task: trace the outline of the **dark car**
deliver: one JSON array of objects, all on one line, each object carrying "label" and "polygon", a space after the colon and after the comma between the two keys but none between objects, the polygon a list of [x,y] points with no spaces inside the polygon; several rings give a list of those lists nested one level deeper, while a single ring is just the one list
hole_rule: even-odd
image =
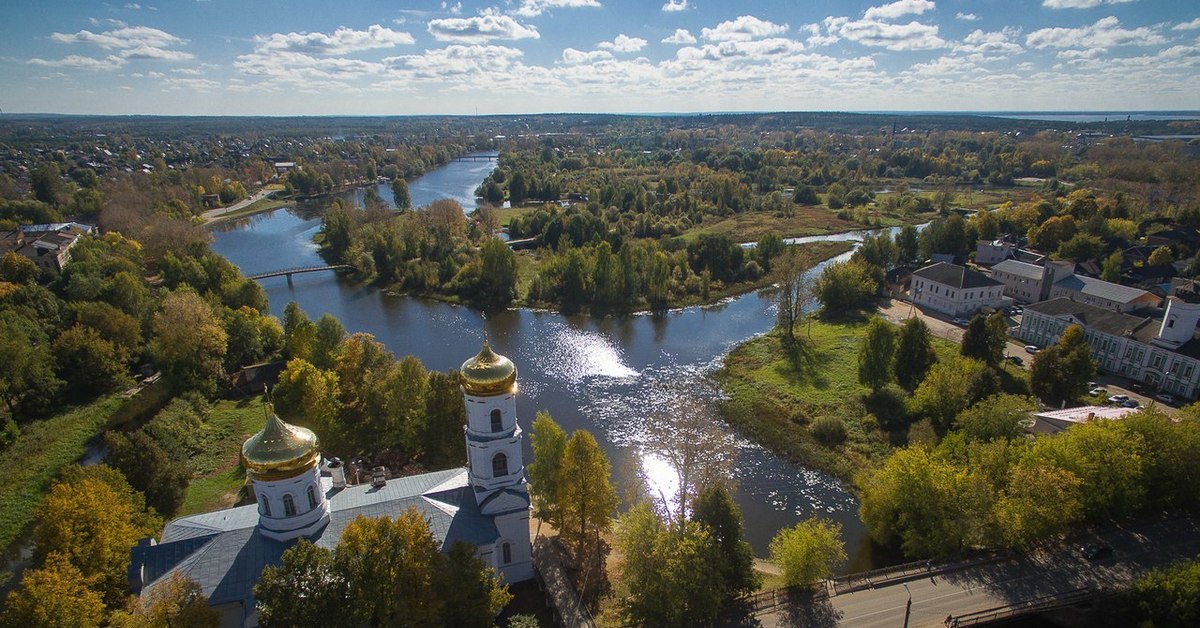
[{"label": "dark car", "polygon": [[1090,561],[1098,561],[1112,556],[1113,552],[1112,548],[1107,545],[1091,543],[1081,547],[1079,551],[1084,558]]},{"label": "dark car", "polygon": [[1005,357],[1009,361],[1018,366],[1023,366],[1023,359],[1018,356],[1009,355]]}]

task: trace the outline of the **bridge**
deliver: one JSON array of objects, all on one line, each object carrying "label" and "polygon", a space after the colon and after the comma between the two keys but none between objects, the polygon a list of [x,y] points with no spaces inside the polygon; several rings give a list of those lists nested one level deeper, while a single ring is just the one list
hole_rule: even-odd
[{"label": "bridge", "polygon": [[452,161],[457,162],[481,162],[498,161],[499,154],[493,155],[467,155],[454,158]]},{"label": "bridge", "polygon": [[[780,594],[752,602],[760,626],[855,626],[896,628],[900,626],[964,627],[1085,604],[1130,583],[1153,568],[1194,557],[1200,552],[1200,521],[1187,517],[1148,520],[1138,524],[1120,526],[1095,536],[1081,537],[1057,547],[1047,547],[1025,555],[991,554],[961,561],[941,562],[924,561],[833,579],[809,595]],[[1102,543],[1114,548],[1111,557],[1090,562],[1075,548],[1086,543]]]},{"label": "bridge", "polygon": [[253,280],[259,280],[273,277],[286,276],[289,286],[292,285],[292,279],[293,275],[298,274],[327,271],[348,270],[354,268],[348,264],[334,264],[329,265],[302,267],[296,267],[248,275],[247,278]]}]

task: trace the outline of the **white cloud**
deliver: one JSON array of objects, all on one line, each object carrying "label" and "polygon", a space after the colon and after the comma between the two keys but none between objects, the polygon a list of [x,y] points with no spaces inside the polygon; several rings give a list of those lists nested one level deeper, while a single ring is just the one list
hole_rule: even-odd
[{"label": "white cloud", "polygon": [[145,46],[162,48],[185,43],[183,39],[159,29],[142,26],[131,27],[121,24],[117,28],[99,33],[84,30],[71,34],[54,32],[50,35],[50,39],[58,43],[73,44],[85,44],[94,45],[107,50],[137,48]]},{"label": "white cloud", "polygon": [[955,19],[963,21],[976,21],[980,19],[978,16],[972,13],[966,13],[958,12],[955,17]]},{"label": "white cloud", "polygon": [[384,63],[395,69],[410,70],[414,72],[413,76],[424,79],[447,78],[470,79],[485,75],[490,75],[510,69],[523,54],[520,50],[511,47],[492,45],[452,45],[442,49],[427,50],[422,54],[382,59]]},{"label": "white cloud", "polygon": [[118,69],[125,65],[126,60],[120,57],[112,55],[102,59],[78,55],[70,55],[63,58],[51,60],[36,58],[29,59],[28,63],[41,66],[90,70],[97,71],[110,71]]},{"label": "white cloud", "polygon": [[911,14],[920,15],[935,8],[935,3],[929,0],[896,0],[895,2],[875,7],[871,7],[866,10],[863,17],[868,20],[885,19],[892,19]]},{"label": "white cloud", "polygon": [[462,11],[462,3],[457,1],[454,5],[450,5],[446,2],[441,2],[441,8],[448,11],[454,15],[460,15]]},{"label": "white cloud", "polygon": [[972,54],[1006,55],[1019,53],[1024,51],[1023,47],[1014,41],[1020,34],[1019,29],[1013,28],[1006,28],[1001,31],[985,32],[980,29],[977,29],[964,38],[963,42],[955,47],[956,52]]},{"label": "white cloud", "polygon": [[128,3],[123,6],[123,8],[131,10],[138,10],[142,8],[141,4],[133,3]]},{"label": "white cloud", "polygon": [[860,20],[852,21],[844,17],[828,17],[824,21],[827,31],[830,35],[854,41],[866,46],[881,47],[896,51],[937,49],[947,46],[947,42],[938,36],[938,27],[913,21],[907,24],[897,24],[868,20]]},{"label": "white cloud", "polygon": [[1180,23],[1175,25],[1172,29],[1174,31],[1178,31],[1195,30],[1200,29],[1200,18],[1197,18],[1189,22]]},{"label": "white cloud", "polygon": [[748,15],[743,15],[731,21],[722,22],[714,28],[702,28],[702,37],[709,41],[747,41],[752,39],[772,36],[782,34],[789,29],[787,24],[777,24]]},{"label": "white cloud", "polygon": [[429,20],[427,31],[440,41],[457,41],[479,43],[495,40],[539,39],[540,35],[535,27],[522,24],[510,16],[502,15],[491,9],[485,9],[480,15],[468,18],[450,18]]},{"label": "white cloud", "polygon": [[540,15],[548,9],[563,8],[572,8],[589,7],[598,8],[602,6],[598,0],[523,0],[522,4],[515,12],[515,14],[524,17],[536,17]]},{"label": "white cloud", "polygon": [[1131,29],[1122,28],[1117,17],[1110,16],[1101,19],[1091,25],[1075,28],[1067,28],[1057,27],[1040,29],[1029,34],[1025,44],[1035,49],[1056,48],[1096,48],[1105,49],[1113,47],[1135,45],[1139,46],[1158,45],[1166,42],[1165,38],[1157,32],[1156,28],[1142,27]]},{"label": "white cloud", "polygon": [[697,39],[686,29],[676,29],[672,35],[661,40],[661,43],[674,44],[689,44],[696,43]]},{"label": "white cloud", "polygon": [[795,40],[784,38],[768,38],[751,41],[727,41],[695,47],[685,47],[677,51],[676,59],[687,60],[708,60],[741,59],[753,62],[763,62],[775,57],[794,55],[804,50],[804,44]]},{"label": "white cloud", "polygon": [[1042,6],[1053,9],[1083,9],[1094,8],[1103,5],[1121,4],[1137,1],[1135,0],[1043,0]]},{"label": "white cloud", "polygon": [[268,36],[256,36],[257,51],[282,51],[308,54],[331,55],[338,55],[380,48],[390,48],[399,45],[413,44],[415,40],[409,33],[397,31],[375,24],[362,31],[341,26],[330,34],[315,32],[305,32],[275,33]]},{"label": "white cloud", "polygon": [[623,34],[619,34],[612,42],[606,41],[598,43],[598,48],[620,52],[637,52],[646,46],[648,42],[645,39],[627,36]]},{"label": "white cloud", "polygon": [[142,59],[153,60],[176,61],[188,60],[194,58],[193,54],[184,51],[148,46],[140,46],[136,48],[127,49],[120,52],[120,57],[128,59]]},{"label": "white cloud", "polygon": [[572,48],[565,48],[562,53],[562,61],[567,64],[593,63],[600,61],[612,60],[614,58],[612,54],[604,50],[599,50],[587,52],[582,51]]},{"label": "white cloud", "polygon": [[196,91],[209,91],[220,87],[220,83],[209,79],[195,78],[168,78],[163,81],[164,86],[170,89],[186,89]]},{"label": "white cloud", "polygon": [[668,0],[666,4],[663,5],[661,10],[665,12],[677,12],[686,10],[688,7],[688,0]]}]

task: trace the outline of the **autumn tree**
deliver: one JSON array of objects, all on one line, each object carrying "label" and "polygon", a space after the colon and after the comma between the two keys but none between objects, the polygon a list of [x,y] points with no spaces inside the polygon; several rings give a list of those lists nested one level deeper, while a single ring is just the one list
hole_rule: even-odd
[{"label": "autumn tree", "polygon": [[841,524],[815,517],[801,522],[792,527],[780,530],[770,542],[770,561],[781,569],[787,586],[796,587],[809,586],[828,577],[836,565],[846,559],[845,545],[841,537]]},{"label": "autumn tree", "polygon": [[929,419],[942,430],[948,429],[957,415],[975,402],[999,391],[999,382],[994,372],[983,363],[973,359],[955,356],[951,358],[939,360],[931,369],[914,393],[910,403],[913,414]]},{"label": "autumn tree", "polygon": [[1024,432],[1024,427],[1030,420],[1030,413],[1036,409],[1036,403],[1032,399],[1016,395],[1001,394],[987,397],[973,404],[959,413],[954,420],[954,427],[975,440],[986,441],[998,439],[1015,439]]},{"label": "autumn tree", "polygon": [[595,573],[600,567],[604,551],[602,535],[610,529],[613,513],[618,503],[617,496],[610,479],[611,471],[608,459],[591,434],[584,430],[577,430],[572,434],[563,451],[563,459],[559,474],[558,491],[559,501],[558,512],[561,523],[560,536],[584,570],[581,578]]},{"label": "autumn tree", "polygon": [[428,375],[428,391],[426,395],[426,425],[424,435],[424,450],[426,464],[434,468],[442,468],[465,463],[462,428],[466,421],[465,408],[457,371],[446,372],[430,371]]},{"label": "autumn tree", "polygon": [[340,538],[334,558],[335,567],[347,584],[347,603],[342,612],[346,622],[352,625],[391,626],[425,626],[437,624],[443,607],[434,585],[433,573],[440,553],[423,515],[411,506],[407,511],[396,517],[359,517],[346,526]]},{"label": "autumn tree", "polygon": [[336,350],[347,336],[346,330],[336,317],[326,313],[321,316],[316,323],[314,342],[312,353],[312,361],[315,366],[321,369],[331,369],[334,363]]},{"label": "autumn tree", "polygon": [[721,587],[717,595],[726,602],[753,591],[759,586],[761,579],[754,569],[754,558],[752,548],[744,539],[742,514],[726,487],[722,484],[713,484],[703,489],[695,498],[692,505],[692,519],[706,531],[717,549],[718,558],[712,568],[716,571]]},{"label": "autumn tree", "polygon": [[1009,470],[1006,490],[997,498],[993,508],[996,523],[1005,544],[1012,547],[1025,548],[1036,542],[1064,531],[1082,518],[1082,481],[1072,472],[1032,458],[1013,465]]},{"label": "autumn tree", "polygon": [[109,617],[109,627],[114,628],[216,628],[219,624],[220,614],[210,606],[199,584],[175,571],[169,576],[157,582],[149,592],[140,596],[132,596],[126,608],[115,612]]},{"label": "autumn tree", "polygon": [[814,286],[807,267],[801,262],[801,257],[792,249],[780,264],[782,276],[777,297],[777,305],[776,324],[783,329],[785,339],[792,345],[796,343],[795,326],[803,315],[804,309],[814,296]]},{"label": "autumn tree", "polygon": [[895,358],[895,374],[897,382],[907,391],[914,391],[924,378],[936,360],[936,355],[933,349],[931,332],[921,316],[907,319],[900,328],[896,345]]},{"label": "autumn tree", "polygon": [[25,256],[9,251],[0,258],[0,280],[20,284],[27,284],[36,281],[41,272],[34,261]]},{"label": "autumn tree", "polygon": [[1175,260],[1173,251],[1167,246],[1160,246],[1152,251],[1146,262],[1146,266],[1163,266],[1172,264]]},{"label": "autumn tree", "polygon": [[878,288],[881,271],[859,260],[834,263],[827,266],[816,283],[815,288],[816,295],[823,306],[825,316],[840,316],[857,311],[868,304]]},{"label": "autumn tree", "polygon": [[162,365],[168,381],[176,391],[197,390],[209,395],[216,392],[217,380],[224,375],[223,360],[226,351],[227,334],[214,314],[211,306],[193,291],[181,291],[169,294],[162,300],[162,311],[154,315],[152,328],[154,333],[152,348]]},{"label": "autumn tree", "polygon": [[548,412],[539,410],[533,423],[530,441],[534,459],[526,468],[535,516],[541,520],[556,526],[561,526],[559,485],[562,477],[561,470],[568,439],[566,433],[552,418]]},{"label": "autumn tree", "polygon": [[410,209],[412,205],[411,197],[408,185],[404,178],[397,176],[391,181],[391,186],[394,204],[397,209],[402,210]]},{"label": "autumn tree", "polygon": [[1101,278],[1105,281],[1116,283],[1120,281],[1122,271],[1124,263],[1123,253],[1120,251],[1115,251],[1105,259],[1102,267]]},{"label": "autumn tree", "polygon": [[92,579],[80,571],[64,553],[54,552],[47,556],[40,567],[26,571],[21,579],[20,587],[9,594],[5,601],[5,609],[0,615],[0,625],[14,627],[47,627],[96,628],[103,624],[106,609],[103,595],[89,586]]},{"label": "autumn tree", "polygon": [[335,566],[334,553],[330,550],[313,545],[311,541],[303,538],[283,553],[281,563],[265,567],[253,589],[259,625],[265,628],[289,628],[302,625],[333,625],[346,620],[345,606],[348,601],[348,584]]},{"label": "autumn tree", "polygon": [[877,315],[870,319],[858,353],[858,375],[860,383],[869,386],[873,392],[877,392],[892,380],[894,375],[893,366],[895,358],[895,340],[896,334],[890,323]]},{"label": "autumn tree", "polygon": [[1082,328],[1078,325],[1070,325],[1062,334],[1056,344],[1040,351],[1035,355],[1031,367],[1030,381],[1033,393],[1045,403],[1056,406],[1063,402],[1078,398],[1087,390],[1087,383],[1095,375],[1096,366]]},{"label": "autumn tree", "polygon": [[71,385],[67,388],[68,396],[74,399],[85,399],[110,391],[129,382],[121,352],[92,328],[76,325],[62,332],[52,344],[56,360],[57,375]]}]

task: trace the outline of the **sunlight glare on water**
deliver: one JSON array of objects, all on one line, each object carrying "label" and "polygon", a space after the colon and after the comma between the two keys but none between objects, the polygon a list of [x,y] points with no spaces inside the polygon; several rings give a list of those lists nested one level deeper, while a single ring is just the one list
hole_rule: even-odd
[{"label": "sunlight glare on water", "polygon": [[596,332],[576,329],[559,323],[549,342],[545,358],[546,362],[540,366],[549,374],[576,387],[587,379],[595,377],[620,379],[637,377],[639,373],[626,363],[621,350],[607,337]]}]

